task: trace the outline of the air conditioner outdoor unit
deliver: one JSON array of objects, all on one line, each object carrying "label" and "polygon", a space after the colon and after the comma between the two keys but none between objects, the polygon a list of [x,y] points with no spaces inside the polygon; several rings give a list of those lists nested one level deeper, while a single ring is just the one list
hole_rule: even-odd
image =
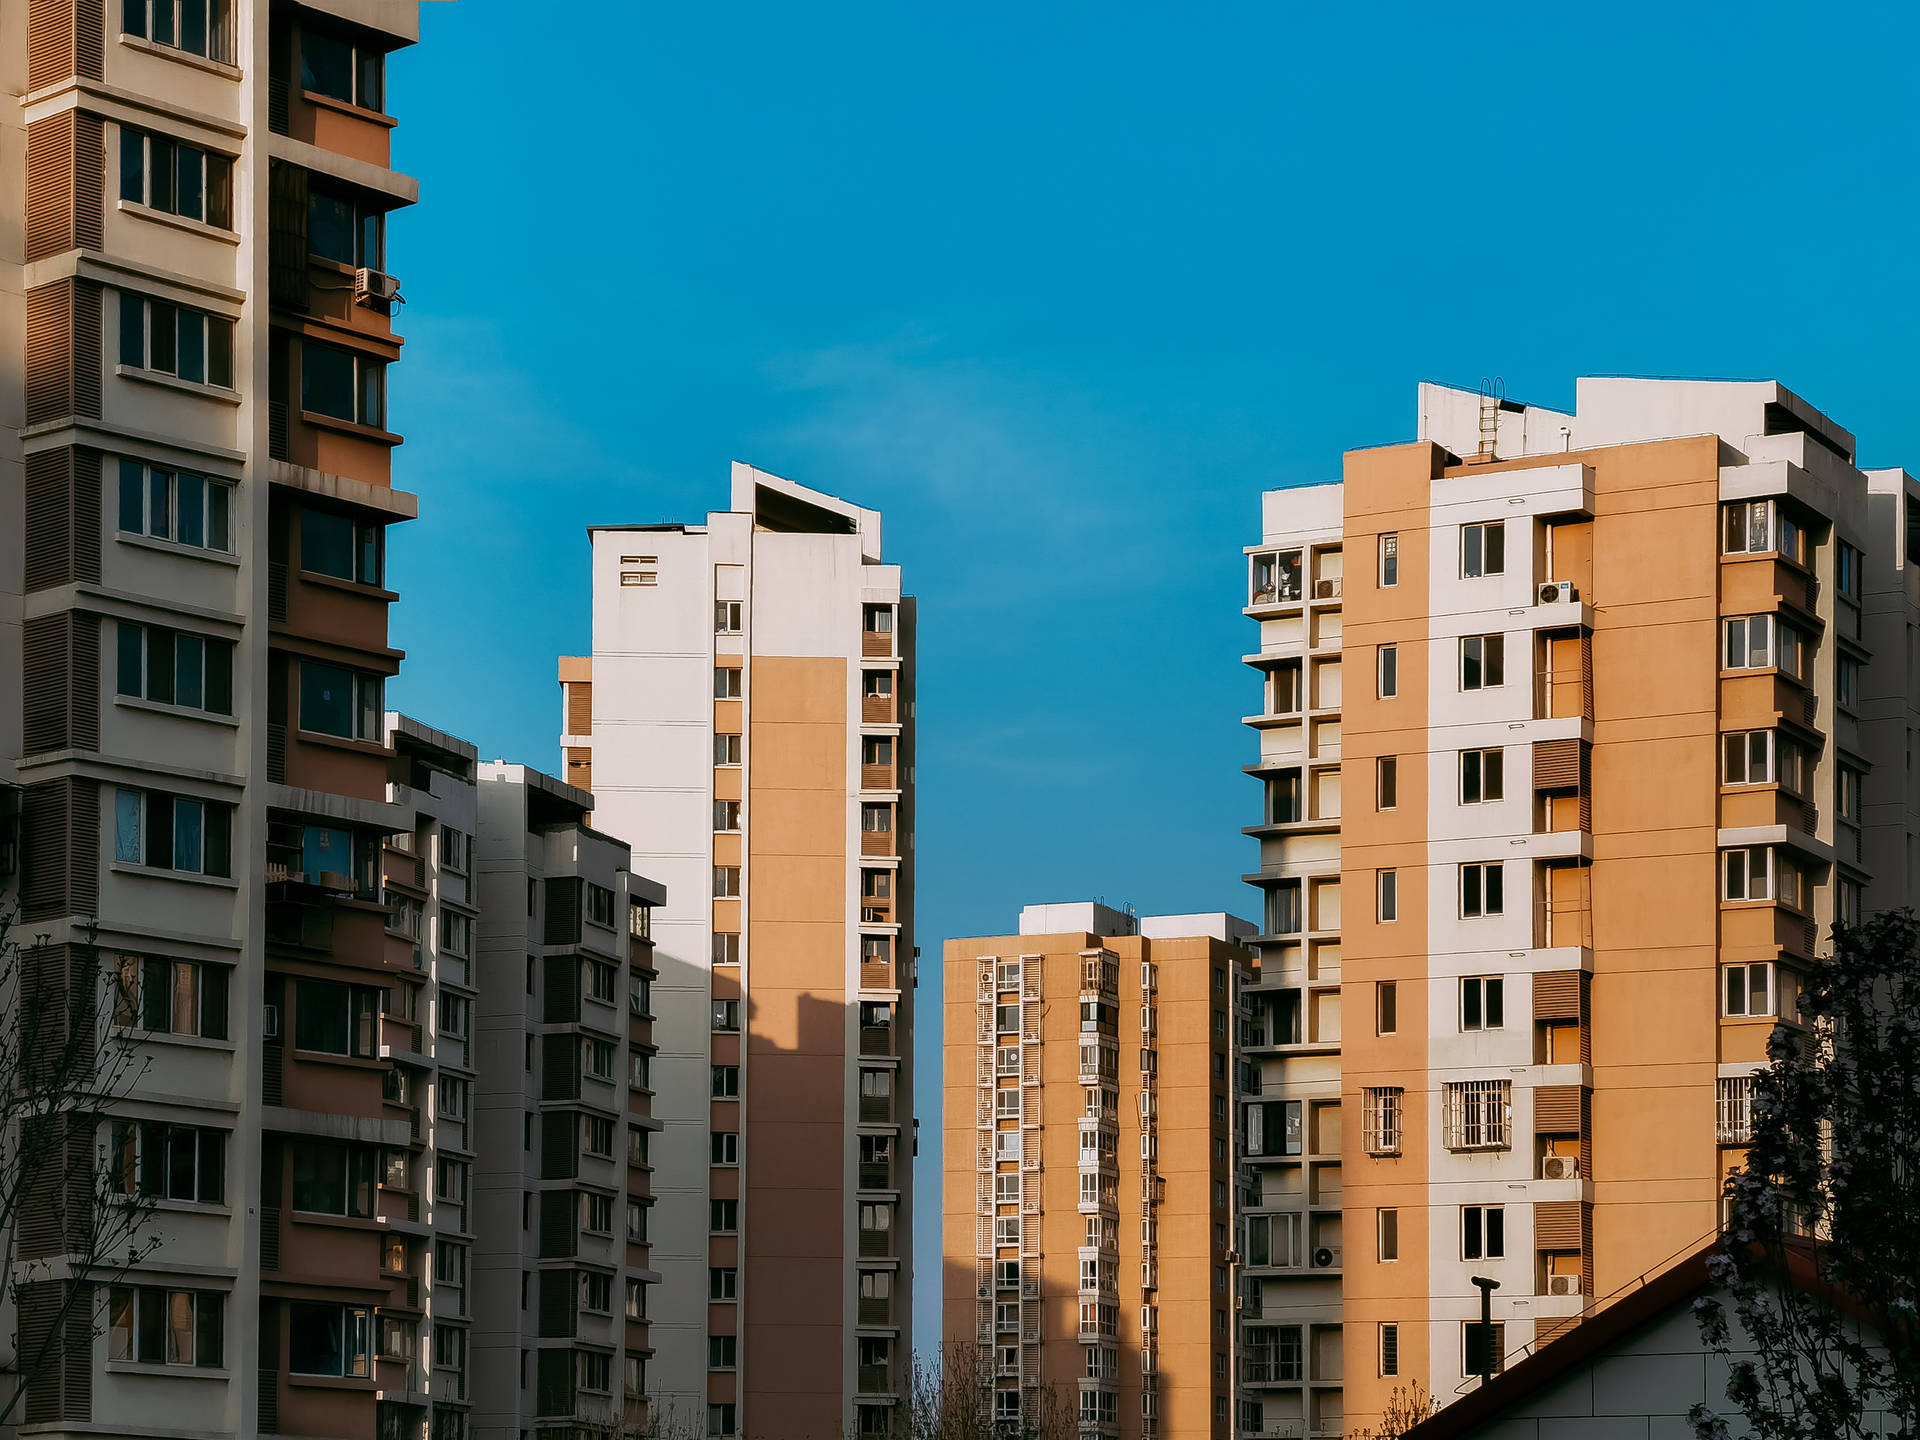
[{"label": "air conditioner outdoor unit", "polygon": [[1337,1253],[1331,1248],[1322,1246],[1313,1251],[1312,1262],[1314,1268],[1330,1268],[1336,1263]]},{"label": "air conditioner outdoor unit", "polygon": [[1571,1156],[1546,1156],[1542,1164],[1541,1178],[1547,1180],[1561,1180],[1578,1178],[1578,1158]]},{"label": "air conditioner outdoor unit", "polygon": [[273,1004],[265,1004],[263,1012],[263,1037],[270,1039],[277,1038],[280,1034],[280,1006]]},{"label": "air conditioner outdoor unit", "polygon": [[1554,1275],[1549,1277],[1549,1294],[1556,1296],[1577,1296],[1581,1294],[1581,1277],[1576,1275]]},{"label": "air conditioner outdoor unit", "polygon": [[399,298],[398,280],[394,277],[366,267],[359,267],[355,273],[354,295],[355,303],[390,302]]},{"label": "air conditioner outdoor unit", "polygon": [[1333,598],[1339,594],[1336,581],[1328,579],[1316,581],[1314,585],[1314,595],[1316,599],[1326,599]]},{"label": "air conditioner outdoor unit", "polygon": [[1578,598],[1578,591],[1570,582],[1546,582],[1541,585],[1538,596],[1538,602],[1542,604],[1550,604],[1571,602]]}]

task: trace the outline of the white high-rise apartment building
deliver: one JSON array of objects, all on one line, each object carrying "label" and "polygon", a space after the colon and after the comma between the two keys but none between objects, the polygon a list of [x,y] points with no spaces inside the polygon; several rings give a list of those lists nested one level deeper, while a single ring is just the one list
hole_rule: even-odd
[{"label": "white high-rise apartment building", "polygon": [[906,1387],[910,1349],[914,604],[881,554],[879,514],[743,465],[733,467],[731,510],[709,513],[705,524],[593,528],[593,656],[561,660],[567,779],[594,792],[594,825],[632,845],[634,867],[665,883],[667,903],[654,915],[657,1154],[651,1261],[662,1277],[650,1322],[658,1414],[703,1419],[707,1433],[827,1437],[885,1428]]}]

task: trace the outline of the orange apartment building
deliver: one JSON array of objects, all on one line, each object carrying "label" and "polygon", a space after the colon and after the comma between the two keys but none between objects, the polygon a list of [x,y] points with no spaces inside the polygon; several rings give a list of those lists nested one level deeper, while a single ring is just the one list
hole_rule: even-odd
[{"label": "orange apartment building", "polygon": [[975,1347],[990,1381],[993,1418],[1011,1434],[1040,1434],[1062,1407],[1083,1437],[1227,1436],[1236,1338],[1233,1291],[1233,999],[1252,958],[1238,943],[1253,927],[1224,914],[1135,918],[1094,903],[1028,906],[1015,935],[949,940],[945,949],[943,1336],[947,1347]]},{"label": "orange apartment building", "polygon": [[1796,1024],[1795,994],[1831,923],[1908,900],[1914,872],[1911,758],[1916,719],[1908,668],[1919,616],[1920,486],[1901,472],[1856,469],[1854,437],[1777,384],[1582,378],[1572,414],[1423,385],[1417,443],[1348,453],[1342,483],[1267,493],[1262,542],[1249,548],[1249,616],[1260,622],[1260,751],[1263,920],[1244,1036],[1253,1087],[1243,1138],[1249,1263],[1242,1286],[1248,1319],[1238,1401],[1243,1434],[1333,1435],[1376,1418],[1390,1390],[1418,1378],[1442,1406],[1470,1388],[1464,1326],[1479,1315],[1475,1275],[1498,1280],[1492,1310],[1501,1360],[1516,1358],[1695,1248],[1717,1228],[1721,1177],[1741,1159],[1751,1079],[1775,1026]]},{"label": "orange apartment building", "polygon": [[592,528],[593,656],[560,660],[567,779],[592,791],[595,826],[631,844],[635,865],[666,885],[666,902],[653,913],[654,1155],[649,1391],[662,1420],[714,1434],[826,1440],[891,1429],[910,1382],[914,788],[915,607],[896,566],[882,561],[880,514],[737,463],[729,508],[699,523]]},{"label": "orange apartment building", "polygon": [[[38,1281],[20,1291],[22,1332],[62,1357],[37,1373],[20,1420],[44,1431],[462,1437],[469,1423],[463,1350],[450,1340],[438,1364],[423,1337],[464,1320],[455,1284],[433,1305],[434,1247],[465,1245],[458,1215],[431,1216],[432,1132],[407,1008],[431,981],[383,900],[384,838],[413,830],[415,814],[392,802],[382,686],[402,657],[389,643],[383,534],[417,508],[393,483],[384,369],[400,355],[383,252],[385,217],[417,199],[417,183],[392,169],[384,58],[417,39],[417,6],[364,0],[30,0],[0,19],[9,90],[21,99],[0,135],[15,186],[2,263],[13,386],[0,434],[0,671],[23,701],[0,720],[0,779],[17,788],[20,911],[76,1023],[102,1020],[138,1060],[138,1079],[107,1123],[62,1119],[76,1153],[107,1156],[108,1182],[153,1201],[149,1251],[131,1273]],[[57,1225],[22,1228],[22,1256],[54,1262],[85,1250],[88,1213],[66,1210]],[[60,1318],[66,1286],[79,1287],[102,1329]]]}]

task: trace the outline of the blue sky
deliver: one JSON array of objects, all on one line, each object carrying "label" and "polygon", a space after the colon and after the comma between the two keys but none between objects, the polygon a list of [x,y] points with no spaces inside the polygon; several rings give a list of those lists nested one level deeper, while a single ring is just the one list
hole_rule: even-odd
[{"label": "blue sky", "polygon": [[[399,486],[420,493],[423,517],[394,535],[395,642],[410,652],[396,703],[498,755],[553,768],[558,704],[553,657],[587,647],[586,524],[698,518],[724,500],[734,458],[883,510],[888,550],[921,600],[920,943],[931,961],[945,937],[1008,929],[1021,902],[1097,895],[1150,910],[1250,909],[1252,736],[1237,720],[1256,705],[1238,549],[1257,538],[1260,490],[1337,476],[1342,449],[1412,438],[1415,381],[1504,377],[1510,396],[1568,407],[1580,372],[1777,377],[1858,434],[1864,463],[1920,465],[1913,362],[1916,135],[1909,108],[1915,8],[1715,3],[1502,8],[1397,4],[656,4],[633,0],[427,3],[421,45],[392,62],[397,166],[423,179],[423,202],[389,231],[408,349],[392,383]],[[938,1237],[938,968],[923,985],[921,1341],[934,1336]]]}]

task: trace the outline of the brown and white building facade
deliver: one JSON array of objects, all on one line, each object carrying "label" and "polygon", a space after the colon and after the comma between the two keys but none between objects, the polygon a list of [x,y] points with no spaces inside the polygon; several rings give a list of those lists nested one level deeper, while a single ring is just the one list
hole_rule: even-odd
[{"label": "brown and white building facade", "polygon": [[996,1423],[1015,1435],[1051,1434],[1061,1406],[1080,1437],[1126,1440],[1229,1434],[1233,1352],[1234,996],[1252,958],[1239,943],[1254,927],[1227,914],[1137,917],[1094,903],[1026,906],[1014,935],[950,940],[945,946],[943,1332],[945,1345],[977,1353]]},{"label": "brown and white building facade", "polygon": [[1249,1029],[1258,1091],[1246,1110],[1245,1356],[1239,1383],[1243,1433],[1331,1435],[1375,1419],[1392,1388],[1418,1378],[1443,1405],[1470,1387],[1464,1328],[1480,1311],[1474,1276],[1492,1279],[1497,1368],[1696,1248],[1718,1226],[1720,1185],[1747,1135],[1749,1080],[1776,1025],[1795,1023],[1798,984],[1833,921],[1908,902],[1914,882],[1913,697],[1920,486],[1901,472],[1857,469],[1853,437],[1776,383],[1580,379],[1572,414],[1423,385],[1416,443],[1348,453],[1342,483],[1268,493],[1261,542],[1248,548],[1248,615],[1261,625],[1258,775],[1266,792],[1257,883],[1268,895]]},{"label": "brown and white building facade", "polygon": [[[276,1434],[320,1437],[464,1435],[466,1375],[431,1358],[433,1256],[466,1240],[459,1217],[431,1215],[432,1135],[416,1001],[434,982],[383,902],[386,836],[416,834],[417,814],[393,802],[382,687],[402,658],[389,644],[383,533],[417,509],[393,484],[384,368],[400,354],[383,254],[385,216],[416,199],[417,183],[390,168],[384,57],[417,39],[417,6],[404,0],[31,0],[0,17],[0,57],[19,103],[0,137],[15,186],[0,312],[11,399],[0,411],[0,691],[21,698],[0,721],[0,778],[17,786],[23,927],[60,955],[75,1014],[103,974],[119,987],[98,1017],[145,1067],[98,1134],[69,1137],[105,1156],[115,1182],[154,1201],[147,1252],[135,1270],[94,1288],[102,1333],[67,1327],[64,1363],[40,1374],[18,1419],[52,1432]],[[45,1227],[23,1238],[22,1256],[60,1263],[78,1237]],[[44,1332],[49,1296],[31,1285],[22,1294],[24,1330]]]},{"label": "brown and white building facade", "polygon": [[704,524],[592,528],[593,655],[561,660],[567,779],[593,792],[594,826],[631,844],[635,866],[666,884],[666,903],[653,914],[655,1179],[650,1262],[661,1278],[650,1314],[650,1389],[661,1417],[717,1435],[839,1436],[889,1427],[910,1378],[914,604],[881,554],[879,514],[743,465],[733,467],[731,509],[709,513]]}]

